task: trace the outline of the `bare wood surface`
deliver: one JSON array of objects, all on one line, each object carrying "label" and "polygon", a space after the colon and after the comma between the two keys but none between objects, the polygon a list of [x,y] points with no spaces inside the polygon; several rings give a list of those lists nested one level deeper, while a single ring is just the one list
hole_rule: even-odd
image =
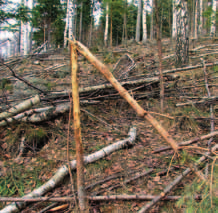
[{"label": "bare wood surface", "polygon": [[74,136],[76,144],[76,157],[77,165],[76,163],[77,171],[77,186],[79,205],[79,209],[84,212],[87,208],[87,203],[85,197],[86,195],[85,190],[84,169],[83,148],[81,132],[80,119],[80,108],[79,93],[78,88],[77,69],[78,71],[77,58],[76,47],[74,43],[71,43],[70,46],[71,62],[72,84],[72,88],[73,108],[74,130]]},{"label": "bare wood surface", "polygon": [[134,98],[133,99],[124,87],[122,87],[122,86],[112,74],[106,66],[102,63],[95,57],[92,54],[84,45],[77,41],[77,47],[78,51],[86,57],[90,62],[93,65],[105,76],[107,80],[109,80],[114,87],[119,93],[132,107],[140,117],[143,117],[148,120],[159,133],[173,148],[176,153],[177,153],[178,147],[174,140],[173,139],[169,134],[159,123],[155,118],[141,107]]}]

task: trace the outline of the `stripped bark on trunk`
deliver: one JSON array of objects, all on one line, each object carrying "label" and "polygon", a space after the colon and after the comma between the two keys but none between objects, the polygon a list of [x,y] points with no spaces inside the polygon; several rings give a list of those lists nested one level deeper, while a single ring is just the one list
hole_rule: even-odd
[{"label": "stripped bark on trunk", "polygon": [[71,44],[71,62],[72,82],[72,89],[73,107],[74,127],[74,134],[76,145],[76,150],[77,170],[77,189],[78,193],[79,207],[81,211],[85,211],[87,209],[87,205],[85,197],[85,193],[84,172],[84,167],[83,150],[81,133],[80,120],[80,110],[79,93],[78,88],[77,71],[78,67],[77,62],[77,57],[76,48],[75,44]]},{"label": "stripped bark on trunk", "polygon": [[177,153],[178,149],[178,145],[176,143],[166,130],[160,125],[158,121],[140,106],[135,99],[134,100],[130,94],[129,94],[125,88],[121,86],[121,85],[117,80],[112,74],[108,68],[103,64],[94,56],[92,54],[84,45],[77,41],[77,47],[78,51],[86,57],[90,62],[93,65],[99,70],[114,87],[119,93],[132,107],[140,117],[143,117],[148,120],[159,133],[173,148],[176,153]]}]

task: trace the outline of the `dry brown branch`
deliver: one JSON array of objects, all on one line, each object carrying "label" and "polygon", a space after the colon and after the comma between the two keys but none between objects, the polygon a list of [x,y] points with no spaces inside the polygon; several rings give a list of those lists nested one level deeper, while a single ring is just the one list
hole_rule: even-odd
[{"label": "dry brown branch", "polygon": [[[96,182],[85,187],[85,190],[89,190],[100,184],[101,184],[113,179],[122,177],[125,175],[119,174],[115,175],[113,175],[106,178],[102,180],[100,180]],[[39,213],[43,213],[48,210],[54,207],[59,203],[57,202],[55,202],[41,210]],[[77,192],[75,194],[71,196],[72,199],[72,196],[76,196]],[[70,197],[69,198],[70,200]]]},{"label": "dry brown branch", "polygon": [[[208,97],[209,99],[211,96],[211,95],[208,83],[208,75],[207,73],[204,59],[202,58],[201,60],[204,67],[203,69],[204,73],[204,77],[205,85],[207,91]],[[211,126],[211,132],[213,132],[215,128],[214,127],[214,115],[213,110],[214,112],[213,105],[214,104],[210,104],[210,114],[211,122],[210,120]],[[212,136],[208,142],[209,149],[211,147],[211,143],[213,139]]]},{"label": "dry brown branch", "polygon": [[[192,170],[189,168],[187,168],[184,172],[175,179],[170,185],[166,187],[162,193],[154,198],[151,202],[141,208],[138,212],[139,213],[143,213],[147,212],[158,202],[163,198],[170,192],[171,192],[176,185],[180,183],[183,178],[189,174]],[[196,166],[200,163],[207,159],[205,156],[202,156],[197,162],[195,166]],[[215,145],[212,149],[213,153],[218,147],[218,145]],[[205,154],[210,154],[209,152]]]},{"label": "dry brown branch", "polygon": [[[154,169],[150,169],[147,171],[145,171],[139,174],[138,174],[131,178],[126,180],[122,183],[120,183],[111,187],[108,189],[106,190],[111,191],[112,190],[123,186],[123,184],[127,184],[138,179],[151,173],[155,170]],[[105,191],[104,189],[100,191],[99,190],[96,194],[95,192],[95,195],[98,195],[104,192]]]},{"label": "dry brown branch", "polygon": [[213,185],[213,173],[214,167],[217,157],[218,156],[216,156],[212,163],[211,170],[211,176],[210,185],[210,189],[211,203],[211,208],[213,208],[213,187],[212,189]]},{"label": "dry brown branch", "polygon": [[[178,144],[180,150],[181,149],[184,148],[181,146],[191,145],[189,144],[195,143],[199,141],[201,141],[205,139],[210,138],[214,136],[218,135],[218,131],[215,131],[215,132],[205,135],[198,137],[195,138],[187,141],[184,141]],[[154,153],[158,153],[172,149],[172,147],[168,146],[167,147],[163,147],[152,152],[152,154]]]},{"label": "dry brown branch", "polygon": [[13,69],[8,65],[0,61],[0,63],[4,65],[9,69],[12,74],[12,76],[23,82],[29,86],[30,87],[31,87],[36,90],[40,92],[40,93],[47,94],[47,92],[42,90],[28,82],[27,80],[17,75]]},{"label": "dry brown branch", "polygon": [[103,64],[95,57],[92,54],[84,45],[77,41],[77,47],[78,51],[86,57],[90,62],[93,65],[99,70],[114,87],[119,93],[132,107],[137,113],[140,117],[143,117],[147,119],[159,133],[173,148],[177,154],[178,146],[173,139],[169,134],[159,123],[156,119],[147,112],[138,104],[136,100],[132,98],[125,88],[121,86],[121,84],[114,77],[107,67]]},{"label": "dry brown branch", "polygon": [[72,172],[70,166],[70,160],[69,151],[70,135],[71,124],[72,110],[72,100],[70,96],[70,95],[69,93],[70,104],[69,117],[68,124],[67,139],[67,161],[68,167],[70,178],[70,182],[72,191],[74,195],[74,201],[77,208],[78,210],[78,206],[75,194],[75,190],[73,178]]}]

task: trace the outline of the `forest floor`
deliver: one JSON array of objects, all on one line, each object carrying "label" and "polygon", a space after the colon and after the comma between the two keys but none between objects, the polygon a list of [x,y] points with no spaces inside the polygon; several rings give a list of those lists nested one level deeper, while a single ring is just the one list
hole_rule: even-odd
[{"label": "forest floor", "polygon": [[[93,103],[81,105],[81,124],[84,155],[89,155],[119,140],[126,138],[131,127],[136,126],[137,130],[135,143],[130,147],[116,151],[108,156],[85,166],[85,181],[86,187],[101,180],[105,180],[104,184],[98,184],[87,191],[87,195],[114,195],[118,194],[151,195],[158,195],[180,175],[190,164],[194,164],[208,149],[207,143],[209,138],[198,142],[180,151],[180,161],[174,156],[174,152],[170,150],[154,154],[153,151],[168,145],[148,121],[138,117],[136,113],[127,102],[120,97],[113,98],[113,94],[104,94],[94,90],[95,96],[90,94],[80,98],[91,101],[98,100],[97,104]],[[70,160],[74,160],[76,156],[76,148],[74,140],[73,122],[72,115],[69,123],[69,111],[47,121],[37,123],[15,122],[6,126],[0,127],[0,196],[5,197],[21,197],[44,183],[52,177],[60,166],[67,164],[67,143],[68,137],[70,142],[69,148]],[[217,98],[211,102],[206,101],[201,104],[192,104],[184,106],[176,106],[176,104],[202,100],[208,96],[205,84],[205,75],[202,67],[185,71],[178,71],[164,77],[165,95],[163,116],[157,114],[161,113],[159,97],[159,83],[149,84],[139,90],[128,90],[131,94],[145,110],[149,111],[169,133],[177,143],[211,133],[210,105],[213,105],[214,121],[214,131],[218,131],[217,121]],[[70,101],[58,96],[63,91],[71,91],[70,57],[68,51],[62,49],[25,58],[13,58],[8,65],[19,76],[23,78],[41,90],[46,91],[46,95],[41,93],[42,101],[37,107],[45,107],[51,104],[45,99],[53,93],[57,94],[56,99],[52,99],[52,105]],[[107,65],[116,78],[120,81],[157,77],[158,67],[157,44],[150,41],[145,44],[137,43],[128,44],[128,47],[122,46],[107,49],[91,48],[91,52],[100,60]],[[208,181],[202,182],[194,172],[187,175],[168,195],[190,196],[188,200],[170,201],[161,201],[148,212],[183,212],[188,209],[192,212],[214,212],[217,204],[217,185],[210,182],[212,173],[215,180],[218,174],[212,163],[217,156],[206,160],[198,169],[203,173]],[[40,92],[28,86],[23,82],[12,76],[12,72],[3,64],[0,68],[1,75],[0,102],[0,112],[4,112],[14,105]],[[148,201],[140,201],[136,199],[124,201],[90,201],[91,212],[138,212]],[[204,54],[203,58],[206,64],[217,63],[217,52],[218,46],[212,46],[218,41],[202,40],[190,45],[190,50],[200,46],[205,46],[191,53],[188,66],[202,65],[199,55]],[[81,88],[94,86],[109,83],[83,56],[79,55],[79,84]],[[72,187],[69,178],[65,178],[63,182],[46,196],[50,197],[73,196]],[[218,64],[206,68],[209,87],[211,96],[216,96],[218,91],[217,82]],[[46,202],[39,202],[30,205],[21,212],[38,212],[52,203]],[[163,57],[174,53],[175,45],[165,38],[163,42]],[[175,56],[163,59],[163,71],[175,69]],[[72,212],[75,207],[73,203],[64,206],[60,203],[56,203],[61,209],[55,212]],[[130,182],[125,181],[152,168],[151,173]],[[20,143],[25,136],[25,152],[18,159]],[[197,194],[201,194],[203,199],[197,202],[193,197]],[[179,75],[175,80],[170,80],[170,75]],[[129,72],[125,72],[131,65],[134,60],[134,66]],[[73,171],[73,179],[76,184],[76,171]],[[0,202],[0,209],[9,203]],[[217,134],[213,139],[211,146],[217,141]],[[118,65],[114,68],[120,57],[124,57]],[[213,205],[211,201],[212,194],[214,195]],[[111,181],[105,179],[112,176]]]}]

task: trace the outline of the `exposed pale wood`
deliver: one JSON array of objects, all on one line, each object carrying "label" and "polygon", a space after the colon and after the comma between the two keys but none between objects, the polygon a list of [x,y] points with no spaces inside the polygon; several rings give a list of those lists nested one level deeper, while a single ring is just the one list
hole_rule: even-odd
[{"label": "exposed pale wood", "polygon": [[76,47],[74,43],[70,43],[71,66],[72,80],[72,88],[73,108],[74,128],[74,135],[76,146],[76,156],[77,166],[76,164],[77,170],[77,186],[79,205],[79,209],[84,212],[87,208],[87,203],[85,197],[86,196],[85,191],[84,170],[83,149],[81,133],[80,118],[80,106],[79,95],[78,86],[77,71],[78,67],[77,62],[77,58]]},{"label": "exposed pale wood", "polygon": [[159,133],[173,148],[176,153],[177,153],[178,147],[174,140],[173,139],[165,129],[160,125],[158,121],[141,107],[134,98],[133,99],[124,87],[122,87],[122,86],[112,74],[106,66],[102,63],[94,56],[92,54],[84,45],[77,41],[77,46],[78,51],[86,57],[90,62],[93,65],[101,72],[114,87],[119,93],[132,107],[140,117],[143,117],[148,120]]}]

